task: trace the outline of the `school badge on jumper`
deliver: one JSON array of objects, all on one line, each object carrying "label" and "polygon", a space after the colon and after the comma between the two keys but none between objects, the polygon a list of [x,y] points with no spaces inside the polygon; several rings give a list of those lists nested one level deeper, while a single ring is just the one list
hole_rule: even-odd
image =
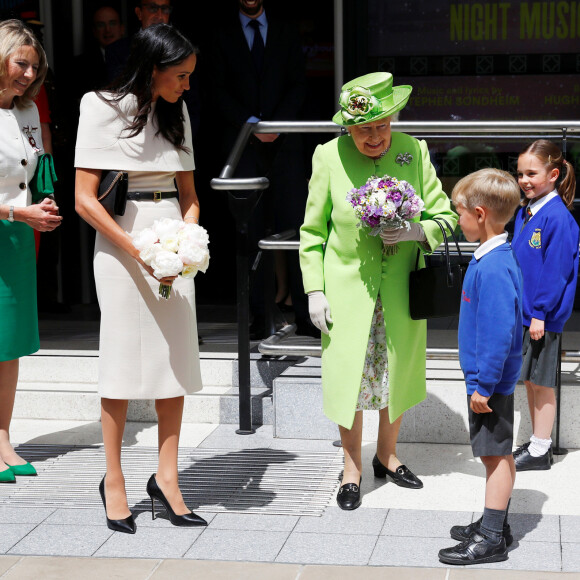
[{"label": "school badge on jumper", "polygon": [[536,228],[529,241],[529,245],[533,248],[537,249],[541,249],[541,230],[540,228]]}]

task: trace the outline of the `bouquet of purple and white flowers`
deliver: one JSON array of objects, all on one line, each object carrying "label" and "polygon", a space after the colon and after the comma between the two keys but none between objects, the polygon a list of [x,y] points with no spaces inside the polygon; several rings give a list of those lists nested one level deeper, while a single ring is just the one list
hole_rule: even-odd
[{"label": "bouquet of purple and white flowers", "polygon": [[[405,181],[386,175],[380,178],[375,176],[370,177],[364,185],[357,189],[352,189],[347,195],[346,199],[354,208],[356,217],[360,220],[358,227],[370,227],[370,235],[375,236],[385,229],[397,229],[402,227],[409,228],[409,220],[420,214],[424,208],[424,201],[416,194],[412,185]],[[392,246],[385,246],[385,254],[396,254],[398,249],[396,244]]]},{"label": "bouquet of purple and white flowers", "polygon": [[[199,270],[205,273],[209,264],[209,238],[206,230],[197,224],[189,223],[179,220],[167,218],[155,220],[152,226],[131,234],[134,246],[139,250],[142,261],[153,269],[155,277],[160,278],[180,275],[186,278],[193,278]],[[168,300],[171,290],[171,285],[160,284],[159,295]]]}]

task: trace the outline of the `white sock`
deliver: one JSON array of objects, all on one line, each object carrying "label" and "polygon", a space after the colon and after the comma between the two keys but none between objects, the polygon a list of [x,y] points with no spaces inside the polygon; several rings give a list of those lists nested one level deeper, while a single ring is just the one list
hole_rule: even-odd
[{"label": "white sock", "polygon": [[528,448],[528,451],[532,457],[539,457],[546,454],[550,447],[552,442],[551,438],[549,439],[543,439],[537,438],[534,434],[530,438],[530,444]]}]

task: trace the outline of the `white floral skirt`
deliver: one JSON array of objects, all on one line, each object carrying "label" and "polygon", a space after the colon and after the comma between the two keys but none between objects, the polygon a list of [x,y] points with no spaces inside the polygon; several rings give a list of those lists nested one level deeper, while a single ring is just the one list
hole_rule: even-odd
[{"label": "white floral skirt", "polygon": [[382,301],[379,294],[372,319],[364,365],[356,411],[365,410],[379,410],[388,406],[389,385],[388,380],[388,368],[385,323],[383,313]]}]

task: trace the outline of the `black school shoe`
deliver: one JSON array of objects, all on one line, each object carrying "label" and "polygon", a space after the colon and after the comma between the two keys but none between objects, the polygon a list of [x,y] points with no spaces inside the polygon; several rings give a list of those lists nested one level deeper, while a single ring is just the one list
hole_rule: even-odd
[{"label": "black school shoe", "polygon": [[362,476],[358,485],[353,483],[348,483],[341,486],[338,492],[336,500],[339,507],[344,510],[354,510],[361,506],[360,482],[362,481]]},{"label": "black school shoe", "polygon": [[[528,441],[516,449],[512,454],[514,458],[514,460],[516,460],[518,456],[528,449],[530,445],[530,441]],[[550,464],[552,465],[554,464],[553,449],[550,445],[549,452]]]},{"label": "black school shoe", "polygon": [[551,470],[550,449],[544,454],[538,457],[535,457],[530,454],[527,448],[514,458],[516,471],[517,472],[536,470]]},{"label": "black school shoe", "polygon": [[467,565],[487,563],[504,561],[508,559],[506,541],[503,537],[496,543],[475,531],[469,539],[453,547],[443,549],[439,551],[439,560],[443,563],[454,565]]},{"label": "black school shoe", "polygon": [[[480,533],[480,529],[482,521],[482,517],[476,521],[466,526],[453,526],[450,531],[450,534],[452,538],[461,542],[467,541],[475,532]],[[503,528],[503,536],[506,543],[506,547],[509,547],[513,542],[513,537],[511,533],[510,524],[504,523]]]}]

